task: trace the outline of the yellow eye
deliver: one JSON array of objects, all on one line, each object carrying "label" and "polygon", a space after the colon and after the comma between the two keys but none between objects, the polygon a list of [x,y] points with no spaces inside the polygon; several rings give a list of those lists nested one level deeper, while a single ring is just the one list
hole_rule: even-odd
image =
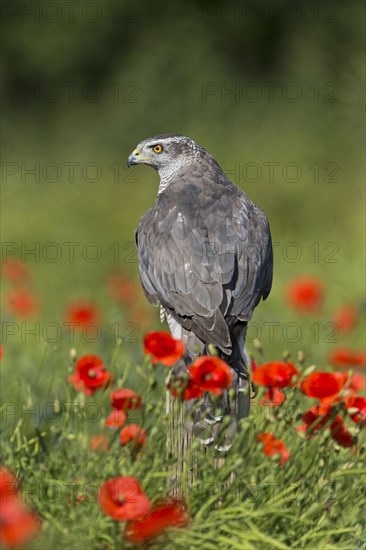
[{"label": "yellow eye", "polygon": [[156,145],[153,147],[153,151],[158,154],[159,154],[163,151],[163,147],[160,145]]}]

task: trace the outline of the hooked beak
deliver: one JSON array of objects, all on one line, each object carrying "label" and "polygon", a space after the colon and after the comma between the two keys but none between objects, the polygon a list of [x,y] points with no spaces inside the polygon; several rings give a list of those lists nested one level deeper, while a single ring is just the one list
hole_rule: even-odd
[{"label": "hooked beak", "polygon": [[129,155],[127,162],[127,166],[130,167],[139,163],[139,151],[140,150],[136,149]]}]

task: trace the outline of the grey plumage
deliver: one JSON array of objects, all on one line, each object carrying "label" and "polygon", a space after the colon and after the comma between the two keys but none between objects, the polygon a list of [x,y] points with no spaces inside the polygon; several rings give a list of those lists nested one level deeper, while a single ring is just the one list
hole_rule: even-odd
[{"label": "grey plumage", "polygon": [[[235,421],[247,414],[249,405],[248,370],[244,353],[244,341],[248,321],[261,298],[266,299],[271,289],[272,279],[272,246],[268,221],[262,210],[251,201],[246,194],[227,178],[211,155],[191,139],[176,135],[161,135],[141,142],[129,158],[129,164],[140,162],[151,165],[158,170],[161,182],[155,205],[142,216],[136,234],[141,282],[147,299],[154,305],[161,305],[171,323],[176,323],[186,344],[186,359],[174,367],[173,372],[178,374],[195,358],[197,350],[201,354],[207,352],[207,345],[212,343],[234,371],[234,389],[238,397],[232,405],[227,391],[222,398],[222,415],[231,414]],[[210,397],[206,397],[200,413],[196,414],[196,426],[202,419],[203,410],[207,412]],[[163,149],[160,153],[153,153],[157,145]],[[246,396],[239,396],[242,391],[246,386]]]}]

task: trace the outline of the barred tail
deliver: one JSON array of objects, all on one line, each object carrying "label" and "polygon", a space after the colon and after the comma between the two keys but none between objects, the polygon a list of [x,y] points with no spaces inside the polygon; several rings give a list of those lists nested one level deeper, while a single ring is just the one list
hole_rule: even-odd
[{"label": "barred tail", "polygon": [[[249,415],[250,403],[250,388],[248,368],[248,358],[244,346],[247,324],[242,322],[231,329],[232,353],[228,356],[219,351],[219,356],[229,364],[233,372],[232,388],[223,391],[222,396],[213,396],[207,392],[203,398],[186,401],[183,408],[184,423],[182,437],[184,441],[193,435],[199,439],[202,444],[214,447],[218,452],[223,454],[229,450],[239,429],[239,421]],[[185,373],[189,365],[200,355],[207,353],[205,346],[193,333],[183,330],[181,337],[186,343],[186,353],[174,366],[170,376],[180,376]],[[167,396],[167,412],[171,415],[177,410],[172,401],[172,396]]]}]

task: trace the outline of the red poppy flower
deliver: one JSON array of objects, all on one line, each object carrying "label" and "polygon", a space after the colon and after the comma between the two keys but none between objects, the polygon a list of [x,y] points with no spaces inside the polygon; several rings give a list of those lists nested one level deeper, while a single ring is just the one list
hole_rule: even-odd
[{"label": "red poppy flower", "polygon": [[324,408],[318,406],[314,406],[307,410],[302,416],[302,421],[304,422],[306,431],[311,433],[319,430],[325,426],[330,419],[332,415],[332,407],[328,406]]},{"label": "red poppy flower", "polygon": [[14,548],[12,547],[22,546],[31,540],[36,535],[40,528],[40,520],[37,514],[31,511],[22,503],[21,499],[17,497],[13,497],[5,503],[2,503],[0,514],[0,542],[2,546]]},{"label": "red poppy flower", "polygon": [[130,305],[136,302],[136,296],[140,294],[140,289],[136,282],[131,280],[126,276],[122,274],[116,274],[111,276],[109,280],[108,285],[109,292],[112,298],[118,302],[124,305]]},{"label": "red poppy flower", "polygon": [[268,391],[265,394],[259,401],[259,404],[263,406],[277,406],[281,405],[284,401],[285,399],[285,395],[277,388],[273,387],[269,387]]},{"label": "red poppy flower", "polygon": [[348,373],[342,373],[345,379],[345,383],[344,394],[347,395],[351,395],[360,391],[366,389],[366,378],[360,373],[356,372],[349,376]]},{"label": "red poppy flower", "polygon": [[264,454],[265,454],[270,457],[277,455],[279,455],[280,459],[280,464],[282,465],[289,459],[290,455],[288,448],[287,448],[281,440],[277,439],[274,441],[270,442],[266,445],[264,446],[263,450]]},{"label": "red poppy flower", "polygon": [[329,361],[333,366],[340,367],[349,367],[366,366],[366,352],[362,351],[356,351],[345,348],[341,348],[332,352],[329,356]]},{"label": "red poppy flower", "polygon": [[92,323],[98,323],[100,319],[100,314],[96,307],[92,304],[88,302],[84,301],[76,302],[69,305],[66,312],[66,321],[76,325],[80,328]]},{"label": "red poppy flower", "polygon": [[17,259],[9,259],[1,263],[1,275],[3,279],[8,280],[12,282],[19,283],[23,282],[29,279],[29,275],[30,275],[28,267],[25,263]]},{"label": "red poppy flower", "polygon": [[357,310],[354,306],[350,305],[345,305],[337,309],[333,316],[332,321],[337,327],[338,331],[343,332],[348,332],[354,328],[357,324],[358,316]]},{"label": "red poppy flower", "polygon": [[[355,423],[359,424],[364,423],[362,424],[366,425],[366,398],[361,396],[350,396],[346,402],[346,406],[350,413],[351,418]],[[357,411],[352,411],[352,409],[357,409]]]},{"label": "red poppy flower", "polygon": [[113,408],[119,410],[123,410],[140,409],[142,405],[142,398],[131,389],[118,389],[111,392],[110,396],[111,404]]},{"label": "red poppy flower", "polygon": [[289,459],[290,455],[288,448],[284,444],[280,439],[276,439],[273,434],[268,432],[266,432],[257,435],[257,439],[264,443],[263,451],[267,456],[271,457],[279,454],[280,461],[281,466]]},{"label": "red poppy flower", "polygon": [[0,361],[2,359],[3,355],[3,347],[4,346],[0,345]]},{"label": "red poppy flower", "polygon": [[7,293],[6,297],[6,301],[7,307],[11,312],[14,316],[27,318],[33,316],[38,313],[39,309],[39,301],[37,297],[28,290],[21,288],[16,288]]},{"label": "red poppy flower", "polygon": [[187,380],[183,378],[176,378],[168,383],[167,387],[174,397],[179,397],[184,400],[188,400],[201,397],[204,393],[202,389],[196,384],[192,378],[190,378]]},{"label": "red poppy flower", "polygon": [[303,277],[293,281],[288,285],[286,293],[288,301],[293,308],[305,313],[315,313],[319,311],[324,299],[324,287],[321,281],[314,277]]},{"label": "red poppy flower", "polygon": [[122,446],[124,446],[133,441],[135,447],[140,447],[144,445],[146,441],[147,437],[145,430],[141,427],[135,424],[130,424],[123,428],[120,433],[120,442]]},{"label": "red poppy flower", "polygon": [[232,372],[230,367],[220,358],[212,356],[201,356],[188,368],[188,372],[194,383],[200,387],[203,391],[207,391],[215,394],[220,395],[224,389],[230,387],[232,380]]},{"label": "red poppy flower", "polygon": [[146,355],[151,355],[153,364],[159,363],[159,362],[168,367],[173,366],[179,358],[181,358],[184,352],[184,343],[180,340],[174,339],[170,334],[163,331],[158,331],[156,332],[148,332],[144,338],[144,351]]},{"label": "red poppy flower", "polygon": [[39,531],[40,521],[36,513],[30,511],[28,507],[23,504],[17,489],[15,476],[6,468],[0,466],[0,499],[1,503],[0,512],[0,544],[9,547],[13,547],[20,546],[26,543]]},{"label": "red poppy flower", "polygon": [[96,434],[91,437],[91,440],[90,445],[92,450],[99,451],[104,451],[108,449],[110,444],[110,440],[103,434]]},{"label": "red poppy flower", "polygon": [[127,417],[126,416],[125,411],[121,410],[114,409],[110,414],[106,420],[105,422],[105,426],[116,429],[122,426],[125,422]]},{"label": "red poppy flower", "polygon": [[354,440],[352,436],[348,431],[341,417],[337,416],[331,425],[330,428],[332,438],[339,444],[344,447],[352,447],[354,444]]},{"label": "red poppy flower", "polygon": [[366,377],[359,373],[353,373],[351,377],[351,379],[349,387],[352,391],[357,392],[366,389]]},{"label": "red poppy flower", "polygon": [[6,468],[0,465],[0,502],[5,503],[9,499],[13,497],[17,494],[16,479],[14,475]]},{"label": "red poppy flower", "polygon": [[301,384],[301,391],[309,397],[319,399],[321,400],[326,399],[330,401],[336,397],[342,389],[345,383],[344,377],[342,373],[330,373],[317,371],[309,375]]},{"label": "red poppy flower", "polygon": [[274,361],[258,366],[252,375],[252,381],[256,384],[263,386],[282,388],[289,386],[293,377],[299,373],[296,368],[291,362],[282,362]]},{"label": "red poppy flower", "polygon": [[92,395],[97,389],[108,387],[112,381],[112,376],[110,372],[106,371],[103,361],[98,356],[92,355],[85,355],[87,356],[80,357],[76,363],[76,369],[74,374],[68,377],[68,379],[74,386],[77,391],[82,391],[88,395]]},{"label": "red poppy flower", "polygon": [[266,445],[268,443],[276,439],[274,435],[272,433],[268,432],[264,432],[256,435],[258,440]]},{"label": "red poppy flower", "polygon": [[141,488],[138,480],[132,477],[119,477],[113,478],[102,484],[98,493],[98,501],[104,513],[119,521],[132,520],[139,518],[147,514],[150,508],[150,501]]},{"label": "red poppy flower", "polygon": [[342,398],[339,396],[332,396],[329,398],[325,398],[321,400],[319,400],[318,405],[317,403],[319,410],[319,414],[324,415],[326,415],[330,409],[334,408],[332,407],[338,403],[342,402]]},{"label": "red poppy flower", "polygon": [[163,533],[167,527],[184,527],[188,525],[189,521],[189,516],[186,508],[183,502],[177,501],[160,502],[154,506],[148,515],[138,520],[128,522],[125,531],[125,537],[130,543],[137,544],[143,543]]}]

